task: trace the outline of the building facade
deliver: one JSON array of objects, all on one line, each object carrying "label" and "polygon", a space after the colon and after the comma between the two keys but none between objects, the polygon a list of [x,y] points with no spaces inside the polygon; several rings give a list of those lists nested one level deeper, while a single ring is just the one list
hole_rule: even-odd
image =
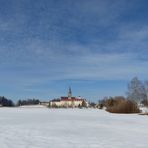
[{"label": "building facade", "polygon": [[67,97],[62,97],[59,99],[54,99],[49,102],[49,106],[52,107],[66,107],[66,108],[70,107],[74,108],[75,107],[81,107],[85,105],[86,107],[87,105],[88,104],[86,100],[80,97],[74,97],[72,96],[72,92],[71,88],[69,88],[68,95]]}]

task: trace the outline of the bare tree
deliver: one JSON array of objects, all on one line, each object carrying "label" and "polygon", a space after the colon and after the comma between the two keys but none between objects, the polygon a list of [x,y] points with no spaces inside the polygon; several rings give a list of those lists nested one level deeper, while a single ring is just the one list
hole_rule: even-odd
[{"label": "bare tree", "polygon": [[148,101],[148,81],[147,79],[144,83],[146,94],[147,98],[146,98]]},{"label": "bare tree", "polygon": [[142,82],[143,81],[141,81],[136,77],[134,77],[131,81],[128,86],[128,94],[127,92],[128,96],[128,99],[136,102],[139,103],[147,98],[147,97],[144,85]]}]

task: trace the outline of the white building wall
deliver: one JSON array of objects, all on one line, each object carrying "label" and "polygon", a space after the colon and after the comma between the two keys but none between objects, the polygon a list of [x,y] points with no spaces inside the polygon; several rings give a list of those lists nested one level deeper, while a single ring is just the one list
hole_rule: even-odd
[{"label": "white building wall", "polygon": [[81,106],[82,105],[82,101],[81,100],[79,101],[60,101],[54,102],[56,101],[52,102],[51,100],[50,105],[52,106],[57,105],[55,106],[62,107],[60,106],[71,107],[78,107],[80,105]]}]

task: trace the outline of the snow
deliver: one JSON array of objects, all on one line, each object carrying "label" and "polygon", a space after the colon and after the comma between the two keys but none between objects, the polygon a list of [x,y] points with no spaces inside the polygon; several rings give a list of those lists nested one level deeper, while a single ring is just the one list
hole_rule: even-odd
[{"label": "snow", "polygon": [[21,108],[0,108],[0,147],[3,148],[133,148],[148,148],[148,116],[141,116],[136,114],[132,114],[127,115],[123,114],[111,114],[103,110],[95,109],[59,109],[37,108]]},{"label": "snow", "polygon": [[45,108],[47,106],[41,105],[23,105],[18,107],[22,108]]},{"label": "snow", "polygon": [[140,109],[142,112],[143,113],[148,113],[148,107],[140,107]]}]

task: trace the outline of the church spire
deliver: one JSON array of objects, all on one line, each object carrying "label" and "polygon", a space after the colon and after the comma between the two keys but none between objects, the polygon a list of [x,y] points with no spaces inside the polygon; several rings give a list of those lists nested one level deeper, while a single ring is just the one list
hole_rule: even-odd
[{"label": "church spire", "polygon": [[68,99],[71,99],[72,95],[72,91],[70,86],[69,88],[68,95]]}]

